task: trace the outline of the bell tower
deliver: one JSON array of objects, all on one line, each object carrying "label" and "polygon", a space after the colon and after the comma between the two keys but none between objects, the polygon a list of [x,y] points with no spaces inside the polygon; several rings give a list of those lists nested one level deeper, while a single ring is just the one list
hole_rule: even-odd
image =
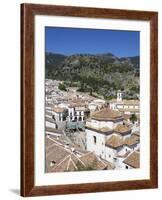
[{"label": "bell tower", "polygon": [[123,92],[119,91],[117,93],[117,101],[122,101],[122,93]]}]

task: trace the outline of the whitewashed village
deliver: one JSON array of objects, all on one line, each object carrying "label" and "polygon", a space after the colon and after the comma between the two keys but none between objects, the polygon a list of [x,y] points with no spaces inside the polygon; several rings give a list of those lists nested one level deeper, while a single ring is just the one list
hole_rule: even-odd
[{"label": "whitewashed village", "polygon": [[115,98],[111,100],[103,100],[105,99],[92,96],[88,93],[84,92],[80,92],[74,87],[67,87],[67,91],[60,90],[59,85],[63,83],[57,80],[47,79],[45,81],[45,129],[46,149],[45,153],[46,157],[46,172],[84,171],[89,170],[104,170],[135,169],[140,167],[140,101],[136,99],[127,100],[123,99],[122,91],[118,91]]}]

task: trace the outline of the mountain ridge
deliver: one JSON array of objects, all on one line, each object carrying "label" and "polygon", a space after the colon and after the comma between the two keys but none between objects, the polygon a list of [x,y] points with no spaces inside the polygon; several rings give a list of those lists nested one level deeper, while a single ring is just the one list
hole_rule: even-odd
[{"label": "mountain ridge", "polygon": [[122,90],[126,93],[125,97],[130,98],[137,98],[139,91],[139,68],[140,60],[139,56],[125,57],[119,58],[112,53],[96,54],[73,54],[69,56],[47,52],[45,57],[46,62],[45,64],[46,78],[49,78],[58,80],[62,80],[67,82],[75,83],[73,82],[78,82],[78,86],[81,91],[92,91],[104,96],[105,98],[114,97],[117,90]]}]

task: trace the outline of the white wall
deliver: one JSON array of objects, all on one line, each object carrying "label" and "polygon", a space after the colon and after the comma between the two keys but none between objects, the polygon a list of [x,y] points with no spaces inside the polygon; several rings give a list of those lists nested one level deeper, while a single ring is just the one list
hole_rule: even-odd
[{"label": "white wall", "polygon": [[[86,136],[87,150],[90,151],[94,151],[97,155],[102,157],[103,159],[107,158],[105,156],[105,146],[106,136],[103,134],[98,133],[88,129],[86,129]],[[94,135],[96,138],[96,143],[94,143]]]},{"label": "white wall", "polygon": [[117,154],[117,150],[109,147],[107,145],[106,147],[106,160],[112,163],[114,163],[114,156],[115,158]]},{"label": "white wall", "polygon": [[91,118],[91,122],[86,123],[89,124],[93,127],[98,128],[105,128],[106,127],[110,129],[114,129],[117,125],[122,124],[123,124],[123,121],[122,120],[118,122],[115,122],[115,123],[112,121],[100,121],[92,119]]},{"label": "white wall", "polygon": [[123,162],[124,158],[122,157],[118,157],[116,163],[116,168],[119,169],[125,169],[125,164]]},{"label": "white wall", "polygon": [[[0,120],[1,124],[1,131],[0,148],[1,158],[0,173],[0,193],[1,199],[17,200],[24,199],[17,194],[19,188],[19,174],[20,150],[19,145],[20,141],[19,137],[20,133],[20,70],[19,66],[20,62],[20,56],[19,52],[20,40],[19,16],[20,16],[19,4],[25,1],[21,0],[2,0],[0,8],[0,45],[0,53],[1,57],[0,62],[0,86],[1,96],[0,100],[1,110]],[[66,0],[26,0],[25,2],[56,4],[101,7],[128,9],[149,10],[159,10],[160,25],[159,30],[159,44],[162,45],[160,35],[162,35],[162,5],[160,0],[133,0],[135,1],[127,0]],[[111,199],[116,200],[121,199],[130,200],[143,199],[161,199],[162,191],[162,175],[161,170],[159,170],[160,188],[152,190],[138,190],[130,191],[89,194],[45,197],[31,198],[32,199],[44,200],[49,199],[56,200],[79,200],[86,199],[90,200],[105,199]],[[159,145],[160,163],[159,169],[162,169],[162,145]],[[160,92],[159,106],[159,110],[161,110],[162,95]],[[159,70],[159,77],[162,76],[162,68],[160,67]],[[159,55],[159,65],[162,66],[162,60]],[[162,120],[162,112],[159,112],[159,119]],[[159,141],[162,141],[162,137],[159,133]],[[162,130],[162,123],[159,122],[161,132]],[[159,85],[162,85],[162,78],[159,82]],[[159,49],[160,54],[162,54],[161,47]]]},{"label": "white wall", "polygon": [[46,121],[46,127],[50,127],[55,129],[56,128],[56,124],[48,121]]},{"label": "white wall", "polygon": [[91,122],[92,126],[96,128],[101,128],[106,127],[112,129],[113,129],[114,125],[114,122],[110,121],[101,121],[93,120],[92,118]]}]

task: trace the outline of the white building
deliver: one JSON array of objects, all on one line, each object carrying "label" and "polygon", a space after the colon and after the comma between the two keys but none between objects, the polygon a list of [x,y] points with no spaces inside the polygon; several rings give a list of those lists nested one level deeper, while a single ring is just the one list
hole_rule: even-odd
[{"label": "white building", "polygon": [[132,134],[132,129],[128,126],[123,124],[123,117],[118,111],[112,110],[107,107],[97,112],[92,115],[90,120],[87,120],[86,125],[86,138],[87,150],[95,152],[97,155],[106,160],[114,164],[117,169],[121,169],[125,168],[125,164],[123,164],[123,160],[132,152],[135,150],[139,149],[139,136]]},{"label": "white building", "polygon": [[107,107],[103,109],[97,112],[96,112],[92,115],[90,120],[87,120],[86,125],[86,136],[87,150],[89,151],[93,151],[102,158],[105,159],[106,159],[106,146],[105,148],[106,141],[111,135],[113,132],[113,128],[114,130],[117,126],[118,125],[123,123],[123,118],[119,112],[112,110],[111,110]]},{"label": "white building", "polygon": [[54,106],[52,113],[53,117],[54,120],[57,121],[65,121],[67,116],[67,109],[57,106]]},{"label": "white building", "polygon": [[72,101],[69,106],[68,109],[68,121],[84,121],[87,115],[87,114],[88,108],[87,110],[85,102],[81,101]]},{"label": "white building", "polygon": [[125,169],[125,165],[123,162],[124,159],[131,153],[135,150],[139,149],[139,136],[135,135],[128,135],[130,136],[124,139],[122,135],[119,135],[115,133],[113,133],[111,137],[106,141],[106,160],[110,162],[114,163],[117,169]]},{"label": "white building", "polygon": [[136,114],[138,116],[140,112],[140,104],[139,100],[123,100],[122,98],[122,94],[123,93],[119,92],[117,94],[117,99],[114,99],[109,102],[110,108],[114,110],[118,110],[120,112],[124,114]]}]

